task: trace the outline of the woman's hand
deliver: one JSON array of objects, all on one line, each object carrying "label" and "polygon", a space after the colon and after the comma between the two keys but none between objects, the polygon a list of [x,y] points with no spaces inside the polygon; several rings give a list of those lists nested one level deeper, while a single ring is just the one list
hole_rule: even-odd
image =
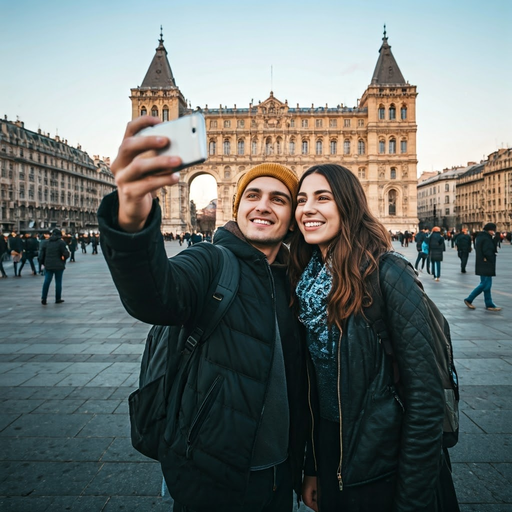
[{"label": "woman's hand", "polygon": [[158,156],[156,151],[165,147],[170,143],[168,138],[160,136],[147,136],[135,137],[136,133],[146,127],[155,125],[161,122],[158,118],[150,116],[142,116],[128,123],[124,137],[117,156],[111,167],[117,185],[119,201],[118,223],[122,230],[129,232],[136,232],[142,229],[151,210],[153,198],[159,188],[172,185],[178,182],[179,176],[175,169],[182,163],[180,157]]},{"label": "woman's hand", "polygon": [[317,490],[317,477],[311,476],[304,476],[302,487],[302,499],[304,504],[316,512],[319,510],[318,505],[317,499],[318,495]]}]

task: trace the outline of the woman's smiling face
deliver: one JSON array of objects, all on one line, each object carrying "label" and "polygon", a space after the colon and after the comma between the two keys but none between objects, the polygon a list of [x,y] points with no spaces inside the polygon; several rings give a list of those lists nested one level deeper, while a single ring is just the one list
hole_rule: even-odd
[{"label": "woman's smiling face", "polygon": [[318,173],[312,173],[304,179],[299,190],[297,205],[295,216],[297,224],[304,237],[305,241],[309,244],[314,244],[318,246],[324,258],[325,258],[330,243],[339,235],[341,224],[339,211],[333,196],[332,190],[326,178],[322,175]]}]

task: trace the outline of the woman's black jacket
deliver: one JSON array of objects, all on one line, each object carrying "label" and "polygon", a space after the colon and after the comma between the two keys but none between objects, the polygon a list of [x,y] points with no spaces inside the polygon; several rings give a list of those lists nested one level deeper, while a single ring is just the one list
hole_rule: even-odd
[{"label": "woman's black jacket", "polygon": [[[240,280],[237,296],[211,337],[200,348],[200,359],[188,374],[176,420],[166,431],[165,444],[160,460],[172,497],[192,508],[242,504],[249,477],[255,439],[264,405],[276,334],[275,288],[270,266],[262,253],[228,230],[221,227],[215,235],[215,243],[229,248],[240,261]],[[221,262],[219,252],[212,243],[201,243],[184,250],[171,259],[167,258],[160,229],[160,208],[155,204],[145,227],[141,232],[132,234],[121,232],[117,225],[117,194],[113,193],[104,199],[98,212],[102,250],[125,308],[132,316],[146,323],[190,327],[200,314],[212,282],[217,278]],[[294,339],[282,339],[290,412],[289,455],[296,492],[300,490],[308,416],[304,346],[299,335]],[[197,428],[192,429],[196,415],[206,407],[210,408]]]},{"label": "woman's black jacket", "polygon": [[65,269],[65,263],[70,254],[65,243],[62,239],[60,235],[51,235],[46,244],[41,244],[40,249],[40,258],[42,263],[45,267],[45,269],[53,271]]},{"label": "woman's black jacket", "polygon": [[476,258],[475,271],[476,275],[485,276],[496,276],[496,247],[491,235],[486,230],[477,235],[475,243]]},{"label": "woman's black jacket", "polygon": [[443,254],[446,248],[445,245],[445,241],[441,234],[437,232],[433,232],[428,239],[429,249],[429,253],[431,261],[443,261]]}]

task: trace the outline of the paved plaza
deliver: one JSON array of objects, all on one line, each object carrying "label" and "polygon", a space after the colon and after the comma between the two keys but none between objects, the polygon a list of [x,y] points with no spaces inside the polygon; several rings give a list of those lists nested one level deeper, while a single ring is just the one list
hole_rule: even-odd
[{"label": "paved plaza", "polygon": [[[40,304],[42,277],[32,275],[27,264],[22,278],[14,278],[11,262],[5,265],[9,278],[0,281],[0,512],[79,511],[171,511],[173,506],[160,498],[161,475],[158,464],[142,456],[131,447],[127,398],[137,385],[140,359],[149,326],[134,320],[123,309],[102,255],[92,255],[76,252],[76,263],[68,263],[64,276],[63,304],[55,304],[53,283],[46,307]],[[512,512],[512,322],[512,247],[505,243],[498,254],[497,275],[493,284],[493,297],[501,312],[485,311],[482,295],[475,300],[476,310],[469,310],[462,301],[480,280],[474,274],[474,251],[470,255],[467,274],[461,274],[456,251],[447,247],[439,283],[425,273],[420,274],[427,292],[438,305],[450,322],[461,387],[461,432],[459,444],[451,450],[455,482],[463,512]],[[395,242],[395,248],[414,262],[416,255],[415,244],[405,249]],[[176,241],[165,244],[170,256],[181,249]]]}]

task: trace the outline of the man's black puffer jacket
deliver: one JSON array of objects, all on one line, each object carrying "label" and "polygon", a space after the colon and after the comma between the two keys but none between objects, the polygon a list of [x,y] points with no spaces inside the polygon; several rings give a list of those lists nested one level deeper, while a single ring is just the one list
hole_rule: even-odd
[{"label": "man's black puffer jacket", "polygon": [[[342,479],[344,488],[372,482],[394,473],[397,477],[394,512],[435,512],[435,489],[441,461],[444,409],[444,393],[432,349],[432,335],[429,329],[428,312],[423,300],[424,293],[415,281],[416,277],[406,262],[397,256],[389,255],[382,260],[380,268],[380,283],[387,314],[386,323],[390,332],[403,386],[400,403],[394,389],[390,357],[386,355],[373,330],[361,315],[351,316],[345,324],[341,341],[340,363],[341,373],[340,387],[342,427]],[[405,402],[405,413],[402,408],[401,401]]]},{"label": "man's black puffer jacket", "polygon": [[[215,237],[215,243],[227,247],[238,257],[240,265],[240,280],[237,297],[213,334],[202,347],[199,362],[190,371],[183,393],[177,422],[166,434],[167,452],[161,462],[171,494],[179,502],[194,508],[242,504],[248,479],[256,434],[261,417],[273,353],[275,330],[274,288],[271,270],[264,254],[222,227]],[[194,315],[200,312],[208,290],[220,266],[219,252],[212,244],[202,243],[187,249],[168,261],[160,231],[160,208],[155,204],[144,230],[135,234],[121,232],[116,223],[117,197],[116,192],[104,199],[98,213],[100,225],[102,249],[125,308],[134,317],[151,324],[189,326],[194,323]],[[282,340],[290,407],[290,459],[297,489],[300,493],[300,474],[302,467],[306,433],[307,402],[305,365],[300,337],[294,340]],[[201,415],[198,424],[193,421],[201,410],[208,410],[207,414]]]}]

